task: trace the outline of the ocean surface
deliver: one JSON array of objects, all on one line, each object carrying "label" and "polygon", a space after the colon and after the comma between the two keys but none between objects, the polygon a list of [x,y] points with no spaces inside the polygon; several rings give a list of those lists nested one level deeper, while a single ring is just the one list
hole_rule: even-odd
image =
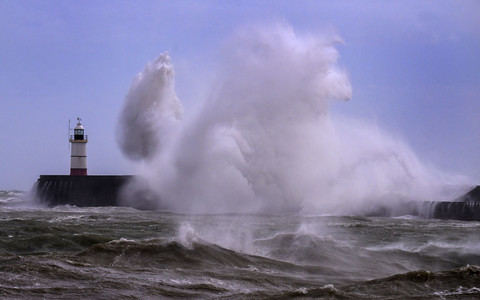
[{"label": "ocean surface", "polygon": [[44,299],[155,299],[172,298],[280,299],[303,298],[346,299],[480,299],[480,222],[429,220],[407,216],[391,218],[348,216],[256,215],[219,214],[185,215],[118,207],[82,208],[68,206],[49,208],[33,205],[22,192],[0,191],[0,299],[37,298]]}]

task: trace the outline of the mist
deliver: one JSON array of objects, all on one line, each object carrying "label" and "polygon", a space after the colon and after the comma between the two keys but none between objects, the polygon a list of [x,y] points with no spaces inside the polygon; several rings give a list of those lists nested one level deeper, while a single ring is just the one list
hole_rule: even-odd
[{"label": "mist", "polygon": [[117,140],[124,155],[133,160],[150,159],[170,143],[171,137],[176,133],[175,129],[182,115],[183,109],[174,89],[174,71],[168,53],[163,53],[154,61],[149,63],[144,67],[143,71],[136,76],[126,97],[125,105],[117,126]]},{"label": "mist", "polygon": [[468,180],[463,177],[444,173],[422,162],[405,143],[366,121],[344,116],[332,116],[330,109],[332,105],[347,105],[352,96],[352,88],[347,71],[338,64],[339,55],[335,47],[343,42],[337,34],[301,35],[286,23],[268,26],[250,26],[237,31],[225,44],[218,59],[220,64],[207,98],[194,100],[202,103],[200,110],[190,114],[190,119],[182,119],[183,107],[174,90],[174,69],[168,53],[161,54],[155,61],[149,62],[135,78],[126,97],[117,128],[117,138],[121,149],[126,156],[139,162],[139,174],[142,180],[129,186],[124,198],[131,206],[143,200],[143,205],[176,212],[207,213],[301,212],[311,214],[360,214],[382,206],[400,206],[406,201],[450,200],[456,192],[446,193],[446,187],[469,185]]}]

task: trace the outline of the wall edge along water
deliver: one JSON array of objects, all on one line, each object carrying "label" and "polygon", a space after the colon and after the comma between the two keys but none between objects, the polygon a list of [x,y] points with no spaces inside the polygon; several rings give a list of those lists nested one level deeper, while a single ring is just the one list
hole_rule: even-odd
[{"label": "wall edge along water", "polygon": [[121,192],[124,186],[136,176],[130,175],[93,175],[85,176],[53,175],[41,175],[34,186],[37,201],[50,207],[61,205],[74,205],[80,207],[111,206],[123,206],[120,200]]}]

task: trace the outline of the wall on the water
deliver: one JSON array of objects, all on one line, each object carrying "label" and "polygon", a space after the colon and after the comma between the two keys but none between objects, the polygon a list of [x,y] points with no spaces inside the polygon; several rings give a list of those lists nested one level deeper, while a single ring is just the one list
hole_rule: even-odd
[{"label": "wall on the water", "polygon": [[476,201],[466,201],[464,202],[440,202],[436,203],[432,210],[431,217],[439,219],[449,219],[469,221],[480,221],[480,202]]},{"label": "wall on the water", "polygon": [[[122,202],[120,198],[122,190],[129,182],[140,179],[134,176],[77,176],[55,175],[41,175],[37,182],[35,187],[37,198],[40,202],[51,207],[59,205],[74,205],[80,207],[111,206],[129,206],[141,209],[153,210],[159,209],[158,204],[153,194],[148,194],[148,189],[142,190],[133,189],[134,194],[130,191],[131,197],[136,199],[134,203]],[[374,216],[381,216],[388,217],[409,214],[427,218],[448,219],[471,221],[480,221],[480,186],[477,186],[464,195],[452,201],[444,202],[431,201],[427,202],[419,202],[413,201],[405,203],[400,211],[387,207],[381,207],[373,211],[365,212],[365,215]]]},{"label": "wall on the water", "polygon": [[435,206],[433,210],[432,217],[440,219],[452,219],[470,221],[480,221],[480,186],[476,186],[476,187],[454,201],[450,202],[438,202]]},{"label": "wall on the water", "polygon": [[480,221],[480,186],[476,186],[468,192],[458,198],[451,201],[431,201],[422,203],[422,209],[420,210],[420,216],[428,218],[461,220],[468,221]]},{"label": "wall on the water", "polygon": [[476,186],[468,192],[461,196],[451,201],[404,201],[401,206],[390,206],[386,205],[373,207],[366,207],[362,215],[377,217],[393,217],[407,215],[418,216],[423,218],[436,219],[448,219],[470,221],[480,221],[480,186]]},{"label": "wall on the water", "polygon": [[120,194],[122,187],[126,185],[134,176],[78,176],[56,175],[41,175],[36,184],[36,194],[38,201],[51,207],[59,205],[74,205],[80,207],[105,206],[120,206]]}]

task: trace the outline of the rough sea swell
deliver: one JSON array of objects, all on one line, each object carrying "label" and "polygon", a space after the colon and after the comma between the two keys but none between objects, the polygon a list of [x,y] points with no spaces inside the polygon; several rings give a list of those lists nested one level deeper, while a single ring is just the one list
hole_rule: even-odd
[{"label": "rough sea swell", "polygon": [[408,217],[398,218],[375,218],[344,216],[316,216],[259,214],[248,215],[226,214],[206,214],[184,215],[115,207],[95,208],[58,207],[54,209],[29,208],[11,197],[1,207],[0,228],[0,294],[2,298],[86,298],[109,299],[115,297],[138,298],[264,298],[319,297],[339,299],[370,299],[376,297],[395,299],[417,298],[448,299],[480,298],[480,240],[480,222],[425,220]]},{"label": "rough sea swell", "polygon": [[337,36],[298,36],[290,26],[280,25],[264,28],[249,28],[238,32],[226,46],[222,65],[208,99],[198,99],[201,109],[183,121],[183,105],[175,95],[173,66],[167,53],[162,54],[135,77],[126,99],[117,130],[119,145],[128,157],[140,161],[142,182],[129,185],[123,194],[123,204],[159,209],[153,212],[117,207],[91,208],[63,207],[48,209],[24,202],[14,193],[0,193],[0,295],[6,298],[180,298],[283,298],[304,297],[341,299],[476,298],[480,297],[480,222],[424,220],[408,216],[397,218],[358,217],[369,212],[387,209],[398,211],[412,201],[450,200],[472,182],[425,166],[405,144],[366,122],[331,115],[329,108],[333,101],[350,99],[352,91],[347,73],[337,65],[338,54],[333,45],[341,41]]}]

